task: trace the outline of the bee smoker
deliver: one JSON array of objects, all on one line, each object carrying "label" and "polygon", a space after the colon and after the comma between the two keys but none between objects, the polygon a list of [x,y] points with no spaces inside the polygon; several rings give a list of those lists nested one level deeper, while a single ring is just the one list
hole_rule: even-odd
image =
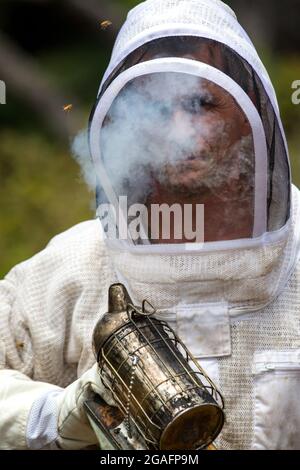
[{"label": "bee smoker", "polygon": [[107,447],[117,449],[140,449],[187,450],[206,449],[216,438],[222,429],[224,421],[223,398],[218,390],[169,325],[155,317],[155,309],[145,300],[141,308],[134,306],[123,284],[113,284],[109,290],[109,310],[96,325],[93,337],[93,348],[99,367],[99,374],[104,385],[111,393],[118,408],[109,407],[98,397],[87,401],[85,406],[94,430],[99,429]]}]

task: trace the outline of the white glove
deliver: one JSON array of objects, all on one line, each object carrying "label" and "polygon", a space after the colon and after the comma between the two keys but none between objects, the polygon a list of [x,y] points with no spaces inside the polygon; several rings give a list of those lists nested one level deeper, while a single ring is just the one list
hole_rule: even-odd
[{"label": "white glove", "polygon": [[57,406],[59,411],[57,424],[58,434],[56,441],[57,446],[62,449],[80,449],[98,443],[96,436],[90,425],[85,411],[83,407],[84,402],[89,396],[93,392],[99,395],[110,405],[115,406],[115,402],[113,401],[109,392],[103,385],[100,379],[97,363],[85,373],[76,381],[70,385],[60,394],[56,398]]},{"label": "white glove", "polygon": [[0,370],[0,449],[44,449],[49,448],[78,449],[98,443],[95,435],[90,425],[82,404],[92,391],[97,393],[110,405],[115,405],[108,391],[103,385],[99,376],[97,363],[77,380],[64,389],[48,383],[34,381],[25,375],[15,370]]}]

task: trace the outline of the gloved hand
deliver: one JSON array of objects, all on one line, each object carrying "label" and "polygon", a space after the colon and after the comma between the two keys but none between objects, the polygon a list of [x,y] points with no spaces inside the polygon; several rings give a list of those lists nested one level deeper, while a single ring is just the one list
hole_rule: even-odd
[{"label": "gloved hand", "polygon": [[90,425],[83,406],[84,402],[92,392],[98,393],[109,405],[115,405],[109,392],[103,385],[100,378],[97,364],[87,371],[77,380],[64,389],[52,384],[32,380],[21,372],[14,370],[0,370],[0,449],[15,450],[55,448],[70,449],[80,449],[98,443],[95,435]]},{"label": "gloved hand", "polygon": [[57,396],[56,401],[58,409],[58,424],[57,422],[58,435],[56,442],[57,446],[62,449],[80,449],[98,443],[96,436],[91,427],[85,411],[83,405],[85,401],[93,391],[100,395],[109,405],[116,406],[108,390],[103,385],[100,379],[98,365],[96,364],[86,372],[77,380],[64,389],[64,391]]}]

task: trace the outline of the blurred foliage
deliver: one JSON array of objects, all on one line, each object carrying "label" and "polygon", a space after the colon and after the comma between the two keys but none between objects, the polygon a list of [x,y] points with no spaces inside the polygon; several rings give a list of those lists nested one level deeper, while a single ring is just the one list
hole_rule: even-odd
[{"label": "blurred foliage", "polygon": [[296,80],[300,80],[300,56],[293,53],[292,55],[285,54],[283,55],[274,56],[269,64],[266,64],[276,91],[284,127],[287,137],[290,155],[293,182],[300,188],[300,134],[299,130],[300,124],[300,105],[293,104],[291,98],[292,94],[295,90],[292,89],[292,83]]},{"label": "blurred foliage", "polygon": [[0,149],[1,198],[0,202],[1,224],[0,240],[1,250],[1,272],[5,272],[16,263],[33,254],[45,245],[52,236],[94,215],[93,198],[80,177],[76,163],[72,161],[69,154],[60,147],[38,133],[16,131],[11,129],[1,130]]},{"label": "blurred foliage", "polygon": [[[36,113],[26,104],[11,93],[7,83],[7,104],[0,108],[0,277],[4,275],[13,265],[33,255],[45,246],[52,236],[84,220],[94,217],[94,197],[82,180],[78,166],[73,160],[66,145],[54,138]],[[16,42],[25,52],[31,56],[52,85],[62,90],[66,105],[71,102],[79,117],[78,130],[86,126],[102,75],[108,62],[113,44],[111,38],[99,28],[92,28],[90,24],[62,7],[63,2],[53,1],[50,7],[23,0],[2,0],[0,7],[0,28]],[[300,166],[298,152],[300,145],[300,107],[291,103],[291,83],[300,78],[300,56],[294,50],[300,47],[293,42],[291,50],[273,48],[270,44],[260,43],[258,34],[256,45],[275,85],[284,125],[287,132],[295,184],[300,185]],[[141,2],[134,0],[113,2],[109,0],[105,3],[122,3],[126,10]],[[249,3],[243,1],[243,9]],[[65,120],[69,118],[65,112]]]}]

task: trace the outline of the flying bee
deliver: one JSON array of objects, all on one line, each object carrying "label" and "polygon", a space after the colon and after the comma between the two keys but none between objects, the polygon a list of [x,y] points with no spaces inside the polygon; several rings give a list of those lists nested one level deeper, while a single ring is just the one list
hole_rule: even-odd
[{"label": "flying bee", "polygon": [[112,22],[109,20],[103,20],[105,21],[101,21],[100,24],[102,30],[106,30],[108,27],[112,25]]},{"label": "flying bee", "polygon": [[68,104],[68,105],[63,106],[63,110],[66,112],[68,112],[72,110],[73,106],[72,104]]}]

